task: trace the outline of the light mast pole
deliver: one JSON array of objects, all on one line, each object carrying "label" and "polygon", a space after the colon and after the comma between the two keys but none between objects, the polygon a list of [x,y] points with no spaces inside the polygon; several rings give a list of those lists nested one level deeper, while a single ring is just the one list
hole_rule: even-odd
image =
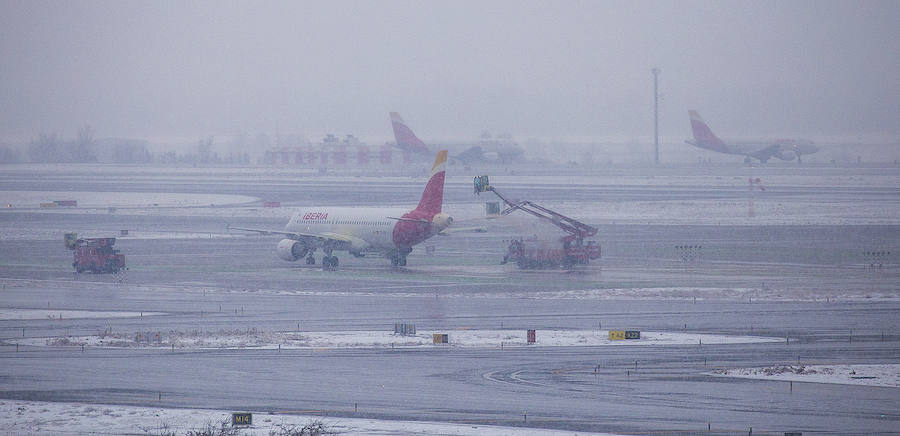
[{"label": "light mast pole", "polygon": [[653,67],[652,72],[654,79],[654,161],[656,165],[659,165],[659,152],[658,129],[658,99],[659,95],[658,90],[658,76],[660,72],[660,67]]}]

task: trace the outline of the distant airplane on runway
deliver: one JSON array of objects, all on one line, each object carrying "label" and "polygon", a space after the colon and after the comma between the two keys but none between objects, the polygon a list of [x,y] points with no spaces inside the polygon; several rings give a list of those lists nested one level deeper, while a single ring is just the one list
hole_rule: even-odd
[{"label": "distant airplane on runway", "polygon": [[[480,163],[509,163],[521,158],[525,151],[508,137],[491,137],[486,131],[475,145],[469,144],[456,144],[455,148],[462,151],[452,151],[449,159],[461,162],[465,165]],[[430,154],[430,151],[423,141],[418,138],[397,112],[389,112],[397,148],[414,154]],[[453,148],[454,144],[441,144],[440,148]]]},{"label": "distant airplane on runway", "polygon": [[740,142],[732,141],[724,141],[716,136],[700,116],[696,110],[689,110],[690,119],[694,140],[685,140],[686,143],[705,149],[727,154],[741,155],[745,156],[745,162],[749,163],[752,157],[764,163],[772,157],[787,161],[792,160],[796,157],[800,163],[802,155],[814,153],[820,149],[811,141],[807,139],[786,139],[756,140]]},{"label": "distant airplane on runway", "polygon": [[453,218],[442,212],[442,206],[447,150],[440,150],[435,158],[430,177],[417,207],[409,212],[403,209],[349,207],[311,207],[302,209],[294,214],[283,231],[234,227],[228,228],[267,234],[280,234],[288,237],[277,244],[277,256],[288,261],[296,261],[305,256],[308,265],[315,264],[314,252],[320,247],[323,251],[322,266],[324,270],[335,270],[338,265],[338,258],[332,255],[333,251],[346,251],[359,258],[372,253],[390,258],[394,266],[405,266],[413,246],[422,242],[448,228],[453,222]]}]

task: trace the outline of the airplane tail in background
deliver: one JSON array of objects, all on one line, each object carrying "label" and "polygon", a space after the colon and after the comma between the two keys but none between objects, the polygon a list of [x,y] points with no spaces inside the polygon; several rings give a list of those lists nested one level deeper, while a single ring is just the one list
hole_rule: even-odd
[{"label": "airplane tail in background", "polygon": [[390,112],[390,117],[395,138],[398,148],[412,152],[427,152],[428,149],[424,142],[420,140],[410,128],[406,124],[397,112]]},{"label": "airplane tail in background", "polygon": [[696,110],[689,110],[690,121],[695,142],[695,145],[699,147],[722,152],[727,152],[727,147],[724,142],[715,135],[704,121]]},{"label": "airplane tail in background", "polygon": [[442,150],[438,152],[433,165],[430,178],[426,186],[416,210],[422,212],[432,215],[441,213],[442,209],[443,191],[447,158],[447,150]]}]

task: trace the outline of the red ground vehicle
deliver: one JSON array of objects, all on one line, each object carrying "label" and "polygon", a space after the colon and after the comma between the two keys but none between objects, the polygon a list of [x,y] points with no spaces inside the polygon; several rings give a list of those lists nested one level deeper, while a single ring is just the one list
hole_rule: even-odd
[{"label": "red ground vehicle", "polygon": [[125,256],[119,253],[119,250],[113,248],[116,238],[87,238],[79,239],[76,234],[72,233],[65,234],[65,243],[67,248],[73,251],[74,260],[72,265],[78,274],[87,271],[101,274],[106,273],[116,274],[125,269]]},{"label": "red ground vehicle", "polygon": [[515,262],[520,269],[547,268],[570,268],[576,265],[588,265],[592,259],[597,259],[601,257],[601,246],[595,241],[585,239],[595,235],[598,229],[546,208],[528,201],[511,202],[489,184],[488,176],[477,176],[474,181],[476,194],[487,191],[493,192],[508,206],[500,215],[506,215],[516,210],[521,210],[546,221],[565,231],[568,235],[553,241],[525,239],[515,240],[511,242],[502,263]]}]

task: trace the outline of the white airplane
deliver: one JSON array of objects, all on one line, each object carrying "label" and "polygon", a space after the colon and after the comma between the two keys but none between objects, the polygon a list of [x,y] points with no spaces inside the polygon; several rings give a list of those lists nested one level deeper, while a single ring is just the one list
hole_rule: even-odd
[{"label": "white airplane", "polygon": [[[466,165],[481,163],[509,163],[521,159],[524,154],[524,150],[509,138],[499,137],[491,137],[489,133],[484,132],[476,144],[442,144],[438,147],[454,150],[450,157],[453,161],[458,161]],[[430,153],[428,146],[413,132],[397,112],[389,112],[397,148],[413,154],[421,155]]]},{"label": "white airplane", "polygon": [[369,254],[379,254],[391,259],[393,266],[405,266],[413,246],[422,242],[448,228],[453,222],[453,218],[442,212],[443,190],[447,157],[447,150],[442,150],[437,153],[430,176],[418,205],[415,209],[408,211],[401,209],[349,207],[308,207],[295,212],[283,231],[234,227],[227,228],[269,234],[279,234],[288,237],[277,244],[277,255],[287,261],[296,261],[305,256],[307,265],[315,264],[314,252],[320,247],[323,251],[322,266],[323,270],[335,270],[338,265],[338,259],[332,251],[346,251],[359,258]]},{"label": "white airplane", "polygon": [[772,157],[788,161],[792,160],[796,157],[800,163],[802,155],[815,153],[819,149],[812,141],[805,139],[765,139],[741,142],[731,141],[726,142],[716,136],[695,110],[689,110],[690,119],[694,140],[685,140],[686,143],[705,149],[727,154],[745,155],[745,162],[749,163],[752,156],[764,163]]}]

